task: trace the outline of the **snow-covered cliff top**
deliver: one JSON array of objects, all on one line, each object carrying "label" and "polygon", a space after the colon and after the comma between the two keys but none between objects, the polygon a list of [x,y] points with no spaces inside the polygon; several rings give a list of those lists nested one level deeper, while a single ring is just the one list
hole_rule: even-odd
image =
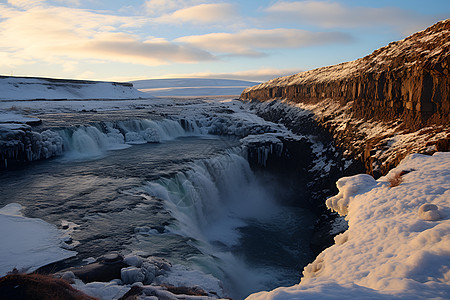
[{"label": "snow-covered cliff top", "polygon": [[390,44],[375,51],[371,54],[365,57],[353,61],[320,68],[284,77],[276,78],[261,84],[245,89],[244,93],[255,90],[279,86],[306,84],[316,84],[344,80],[348,78],[353,77],[372,72],[376,73],[389,70],[393,70],[397,68],[402,68],[406,69],[425,64],[432,64],[438,61],[444,61],[449,59],[450,55],[450,18],[439,22],[432,26],[422,31],[416,33],[400,41],[390,43]]},{"label": "snow-covered cliff top", "polygon": [[0,100],[11,100],[56,99],[124,99],[150,98],[150,95],[136,90],[131,84],[127,83],[106,82],[92,81],[71,80],[44,78],[22,77],[0,76]]},{"label": "snow-covered cliff top", "polygon": [[245,88],[258,84],[258,82],[239,80],[222,79],[202,78],[170,78],[168,79],[158,79],[138,80],[132,82],[135,88],[156,97],[169,97],[173,96],[178,97],[183,96],[187,97],[196,96],[212,96],[235,95],[240,95]]}]

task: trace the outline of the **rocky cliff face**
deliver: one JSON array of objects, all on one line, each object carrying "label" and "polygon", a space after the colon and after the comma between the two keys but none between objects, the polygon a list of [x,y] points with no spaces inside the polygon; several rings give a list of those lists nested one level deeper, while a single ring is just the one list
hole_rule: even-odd
[{"label": "rocky cliff face", "polygon": [[[393,42],[365,57],[354,61],[317,69],[286,77],[277,78],[245,90],[240,99],[264,101],[280,99],[293,105],[303,105],[314,113],[318,123],[329,130],[343,149],[356,157],[361,157],[369,173],[373,173],[377,168],[383,175],[407,154],[413,151],[426,152],[449,149],[450,100],[450,18],[436,24],[401,41]],[[409,146],[406,142],[404,151],[395,154],[387,164],[379,156],[380,161],[373,157],[387,149],[395,140],[396,135],[418,132],[424,133],[421,145]],[[382,123],[388,130],[375,135],[365,132],[360,124],[369,121]]]},{"label": "rocky cliff face", "polygon": [[265,100],[275,98],[284,98],[295,102],[316,103],[331,98],[346,103],[353,101],[352,110],[357,117],[374,118],[384,121],[390,121],[401,117],[404,121],[406,126],[416,129],[428,124],[438,124],[449,123],[450,61],[450,19],[438,23],[427,29],[398,42],[393,42],[365,57],[354,61],[317,69],[286,77],[278,78],[247,89],[242,93],[241,98],[248,100],[252,99]]}]

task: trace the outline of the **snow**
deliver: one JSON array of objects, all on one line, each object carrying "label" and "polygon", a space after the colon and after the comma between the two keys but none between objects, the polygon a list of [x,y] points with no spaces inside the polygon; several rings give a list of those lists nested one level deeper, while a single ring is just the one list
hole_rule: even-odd
[{"label": "snow", "polygon": [[63,233],[54,226],[40,219],[36,219],[24,217],[20,212],[23,208],[20,204],[12,203],[0,209],[0,276],[4,276],[15,268],[20,272],[31,272],[45,265],[71,257],[76,255],[76,252],[63,249]]},{"label": "snow", "polygon": [[223,295],[223,289],[219,280],[211,275],[195,270],[189,269],[181,265],[174,265],[171,270],[167,275],[167,277],[160,277],[160,283],[175,286],[196,286],[202,289],[207,292],[212,292],[219,295]]},{"label": "snow", "polygon": [[[326,128],[333,128],[333,133],[335,140],[346,136],[345,143],[351,144],[351,150],[344,151],[345,167],[350,166],[351,162],[360,158],[363,154],[367,144],[371,143],[375,151],[369,154],[374,164],[373,171],[380,171],[390,165],[395,165],[409,153],[425,153],[430,154],[436,151],[435,142],[447,139],[450,133],[450,125],[436,125],[412,132],[408,132],[401,128],[401,124],[397,122],[388,123],[371,120],[362,120],[355,118],[352,114],[353,101],[342,106],[336,101],[329,99],[316,104],[295,103],[287,100],[273,100],[250,105],[256,114],[264,114],[276,112],[282,114],[284,119],[279,120],[286,124],[295,124],[295,120],[304,116],[310,115]],[[317,157],[314,170],[325,170],[333,167],[333,161],[327,161],[322,154],[324,149],[320,142],[311,137],[311,141],[314,145],[312,150]],[[349,130],[352,134],[348,135]]]},{"label": "snow", "polygon": [[100,282],[93,282],[85,284],[80,280],[76,280],[76,283],[72,286],[90,296],[95,297],[99,299],[105,300],[118,299],[120,298],[130,290],[130,286],[119,285],[116,281],[106,282],[108,283]]},{"label": "snow", "polygon": [[[220,281],[211,275],[195,270],[191,270],[181,265],[170,266],[166,261],[156,258],[145,259],[135,254],[129,254],[124,261],[131,267],[122,268],[121,273],[121,279],[116,279],[109,282],[93,282],[85,284],[80,280],[75,278],[72,272],[67,272],[61,275],[74,280],[73,288],[74,287],[91,296],[106,300],[118,299],[130,290],[134,286],[141,286],[143,295],[157,295],[163,299],[216,299],[223,294],[223,290]],[[209,296],[200,296],[176,295],[166,290],[164,286],[189,287],[193,289],[199,288],[209,294]]]},{"label": "snow", "polygon": [[438,207],[436,205],[427,203],[419,207],[418,214],[419,217],[424,220],[432,221],[436,221],[440,219],[441,218]]},{"label": "snow", "polygon": [[[409,156],[387,175],[376,180],[364,174],[343,178],[338,181],[339,194],[327,200],[327,207],[347,216],[349,227],[347,231],[335,237],[335,244],[319,254],[315,261],[305,267],[300,284],[290,287],[281,287],[270,292],[262,292],[251,295],[247,299],[346,299],[353,297],[360,299],[450,299],[450,153],[437,152],[432,156],[414,154]],[[403,175],[400,185],[390,187],[390,179],[405,170],[411,171]],[[431,217],[423,216],[431,211]]]},{"label": "snow", "polygon": [[[418,32],[403,40],[392,43],[375,51],[371,54],[357,60],[311,70],[288,76],[276,78],[266,82],[245,89],[244,93],[255,90],[269,88],[292,85],[313,84],[318,84],[332,82],[336,82],[347,79],[357,77],[365,73],[377,73],[385,71],[387,67],[412,69],[413,65],[408,61],[407,57],[420,57],[420,63],[438,61],[437,55],[441,55],[444,62],[448,57],[448,51],[446,51],[448,44],[449,31],[444,29],[446,24],[450,22],[450,18],[437,23],[436,25],[440,24],[441,29],[437,29],[433,26],[423,31]],[[422,44],[429,48],[435,48],[432,52],[422,51]],[[401,63],[395,63],[397,59]]]},{"label": "snow", "polygon": [[[335,238],[336,244],[322,252],[304,271],[304,276],[299,285],[251,295],[249,299],[339,299],[352,297],[369,299],[416,298],[450,298],[450,292],[450,247],[449,198],[450,154],[437,152],[434,156],[412,155],[406,159],[386,176],[376,180],[367,175],[359,175],[338,180],[339,194],[327,200],[328,207],[345,216],[350,228]],[[162,121],[141,120],[132,124],[121,122],[107,124],[106,132],[100,132],[103,145],[94,145],[94,152],[106,145],[108,150],[128,143],[155,142],[186,134],[179,125],[182,119],[193,134],[231,134],[247,138],[240,140],[244,143],[268,143],[282,146],[280,137],[287,138],[288,132],[284,126],[266,121],[250,113],[242,111],[242,103],[228,100],[220,101],[196,100],[153,99],[149,100],[17,101],[0,101],[1,120],[8,123],[1,126],[9,130],[25,130],[25,125],[9,123],[24,123],[30,118],[24,113],[94,110],[132,109],[138,106],[163,111],[171,104],[174,112]],[[72,256],[76,253],[61,248],[63,236],[55,227],[41,220],[25,218],[19,212],[20,206],[12,204],[0,210],[0,271],[2,276],[14,268],[29,272],[51,262]],[[397,131],[395,124],[381,124],[373,122],[356,123],[346,111],[348,107],[341,107],[331,101],[315,105],[293,105],[278,101],[275,105],[285,106],[285,120],[292,114],[336,115],[331,119],[338,132],[343,132],[349,123],[358,125],[355,130],[364,134],[356,147],[373,137],[385,135],[386,149],[374,155],[387,157],[407,145],[413,152],[426,145],[426,139],[445,137],[445,131],[436,134],[432,132],[404,133]],[[105,298],[125,293],[127,289],[112,282],[84,284],[82,289]],[[174,267],[171,279],[174,284],[183,280],[192,283],[193,278],[200,278],[198,285],[206,285],[205,289],[218,290],[219,284],[213,278],[209,281],[192,271],[178,269]],[[48,153],[59,153],[61,142],[48,130],[40,137]],[[92,125],[74,128],[81,137],[98,135]],[[389,179],[403,170],[415,170],[402,176],[403,180],[398,186],[390,187]],[[316,160],[314,169],[327,170],[332,167],[324,155]],[[319,155],[325,150],[322,144],[311,140],[314,154]],[[340,217],[332,229],[341,228],[345,225]],[[154,234],[151,230],[136,228],[140,234]],[[118,136],[118,127],[128,134]],[[262,161],[268,159],[265,151]]]},{"label": "snow", "polygon": [[24,116],[18,113],[14,112],[0,112],[0,123],[19,123],[36,122],[40,120],[37,118],[26,116]]},{"label": "snow", "polygon": [[171,79],[155,79],[132,81],[134,87],[143,92],[145,92],[153,96],[161,97],[176,96],[209,96],[240,95],[245,88],[258,84],[260,83],[240,80],[218,79],[194,78],[173,78]]},{"label": "snow", "polygon": [[56,99],[60,100],[65,99],[125,99],[150,98],[151,96],[145,93],[138,91],[130,85],[120,83],[72,80],[42,78],[20,77],[0,76],[0,100],[20,100],[43,99]]}]

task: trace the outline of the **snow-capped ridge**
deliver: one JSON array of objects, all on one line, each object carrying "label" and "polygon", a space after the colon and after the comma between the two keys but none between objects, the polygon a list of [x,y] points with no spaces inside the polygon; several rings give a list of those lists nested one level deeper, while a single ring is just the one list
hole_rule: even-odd
[{"label": "snow-capped ridge", "polygon": [[342,106],[351,105],[351,112],[355,118],[367,120],[373,119],[384,122],[391,122],[401,119],[404,127],[415,130],[432,125],[446,125],[450,123],[449,99],[450,67],[448,63],[450,56],[450,21],[447,19],[409,37],[397,42],[393,42],[386,46],[375,51],[371,54],[357,60],[320,68],[285,77],[280,77],[246,89],[241,95],[241,99],[265,101],[272,99],[284,99],[294,102],[307,104],[331,101],[337,101]]},{"label": "snow-capped ridge", "polygon": [[32,100],[37,99],[56,100],[79,99],[126,99],[151,98],[151,96],[135,89],[131,83],[108,82],[81,80],[26,77],[0,76],[0,100]]},{"label": "snow-capped ridge", "polygon": [[258,82],[239,80],[224,79],[202,78],[169,78],[167,79],[153,79],[132,81],[134,87],[141,91],[157,97],[178,97],[183,96],[187,97],[194,96],[211,96],[234,95],[240,95],[245,88],[258,84]]},{"label": "snow-capped ridge", "polygon": [[[354,61],[345,62],[298,73],[293,75],[275,78],[266,82],[248,88],[242,93],[269,87],[304,84],[316,84],[333,81],[337,81],[360,75],[367,72],[384,72],[386,67],[393,68],[399,68],[406,64],[413,64],[418,63],[423,64],[427,62],[431,63],[444,60],[449,54],[450,41],[448,39],[450,32],[450,19],[446,19],[424,30],[418,32],[402,40],[389,43],[388,45],[376,50],[369,55]],[[420,60],[417,60],[417,56],[420,56]],[[396,59],[401,57],[401,60]],[[431,51],[426,49],[433,49]]]}]

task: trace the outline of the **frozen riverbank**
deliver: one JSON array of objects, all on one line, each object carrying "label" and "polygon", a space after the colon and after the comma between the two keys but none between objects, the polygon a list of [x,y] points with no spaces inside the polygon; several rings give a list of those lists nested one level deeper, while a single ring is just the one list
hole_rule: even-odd
[{"label": "frozen riverbank", "polygon": [[450,295],[450,261],[449,257],[450,249],[450,153],[436,153],[432,156],[418,155],[410,156],[388,174],[376,181],[370,175],[359,175],[343,178],[338,181],[339,194],[327,200],[327,206],[345,216],[349,223],[349,230],[335,237],[335,244],[324,251],[302,271],[304,276],[299,284],[288,288],[279,288],[269,292],[263,292],[252,295],[248,299],[333,299],[340,298],[377,299],[448,299]]}]

